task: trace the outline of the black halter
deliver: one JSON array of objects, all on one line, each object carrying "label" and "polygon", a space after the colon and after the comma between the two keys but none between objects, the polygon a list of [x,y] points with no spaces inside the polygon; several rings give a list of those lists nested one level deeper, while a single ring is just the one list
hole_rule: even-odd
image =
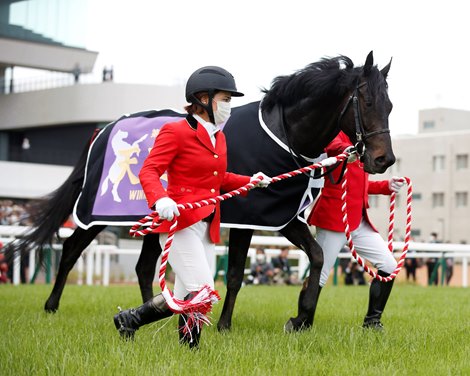
[{"label": "black halter", "polygon": [[338,119],[338,128],[341,129],[340,126],[341,121],[349,106],[351,102],[353,103],[354,117],[356,132],[356,141],[355,148],[360,158],[365,154],[366,148],[364,142],[367,138],[380,134],[385,133],[390,133],[390,129],[384,129],[378,130],[368,133],[365,130],[363,124],[362,117],[360,112],[359,99],[358,93],[360,88],[366,85],[368,83],[363,81],[363,83],[356,85],[356,87],[343,108]]}]

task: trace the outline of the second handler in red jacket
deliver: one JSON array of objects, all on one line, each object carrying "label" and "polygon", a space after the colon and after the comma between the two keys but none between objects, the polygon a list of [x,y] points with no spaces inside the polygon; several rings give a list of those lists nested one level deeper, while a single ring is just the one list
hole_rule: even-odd
[{"label": "second handler in red jacket", "polygon": [[[390,195],[392,191],[397,192],[405,184],[398,178],[394,177],[389,180],[377,181],[370,181],[359,159],[348,162],[347,191],[346,199],[348,220],[352,238],[357,253],[375,266],[378,270],[378,275],[387,276],[395,270],[397,263],[386,243],[371,223],[367,213],[369,194],[379,194]],[[323,249],[324,261],[320,278],[320,289],[326,284],[330,272],[340,251],[347,242],[342,216],[342,183],[333,184],[329,179],[325,179],[324,187],[307,221],[311,225],[316,226],[316,240]],[[369,307],[362,326],[378,329],[382,329],[381,316],[393,286],[393,280],[385,283],[375,279],[371,282],[369,298]],[[327,156],[335,156],[352,147],[351,140],[341,131],[338,136],[326,147]],[[338,181],[340,172],[338,167],[333,173],[333,180]]]},{"label": "second handler in red jacket", "polygon": [[[263,180],[257,186],[266,187],[272,180],[261,172],[250,177],[227,172],[227,150],[225,137],[219,127],[227,120],[231,113],[230,103],[232,97],[244,96],[237,89],[232,75],[224,69],[216,66],[208,66],[196,70],[189,78],[186,87],[186,99],[190,104],[185,108],[188,113],[186,119],[163,125],[156,139],[155,143],[140,172],[139,178],[150,208],[154,208],[162,219],[167,219],[157,228],[160,233],[160,245],[164,247],[171,222],[177,215],[178,224],[169,255],[168,261],[175,273],[174,297],[181,300],[189,299],[203,287],[207,285],[214,289],[213,275],[208,261],[214,255],[215,245],[219,240],[220,224],[220,204],[211,205],[196,209],[179,212],[177,204],[198,201],[219,195],[221,190],[230,191],[245,185],[257,177],[262,176]],[[132,337],[140,326],[173,315],[162,295],[159,294],[138,308],[120,312],[113,320],[122,337]],[[187,317],[180,315],[179,326],[181,343],[188,343],[190,347],[197,347],[200,339],[200,327],[194,327],[189,331],[184,329]],[[166,171],[168,179],[168,185],[165,191],[159,179]]]}]

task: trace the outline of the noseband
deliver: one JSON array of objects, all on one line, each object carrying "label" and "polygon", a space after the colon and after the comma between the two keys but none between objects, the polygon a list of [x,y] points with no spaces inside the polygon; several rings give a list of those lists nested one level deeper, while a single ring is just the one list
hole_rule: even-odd
[{"label": "noseband", "polygon": [[340,130],[340,124],[343,117],[352,102],[353,106],[354,113],[354,117],[356,132],[356,137],[357,141],[355,145],[356,150],[359,156],[362,157],[366,151],[366,147],[364,143],[366,139],[379,134],[386,133],[390,133],[390,129],[384,129],[378,130],[368,133],[365,130],[363,124],[362,117],[360,112],[359,99],[358,92],[359,94],[359,89],[367,84],[367,81],[357,85],[353,92],[350,96],[339,116],[338,121],[338,127]]}]

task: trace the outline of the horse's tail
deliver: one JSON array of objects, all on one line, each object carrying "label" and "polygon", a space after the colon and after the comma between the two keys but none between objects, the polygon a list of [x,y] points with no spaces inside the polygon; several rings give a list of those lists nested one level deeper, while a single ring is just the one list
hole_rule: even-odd
[{"label": "horse's tail", "polygon": [[19,251],[23,254],[32,249],[40,249],[40,257],[42,260],[42,247],[47,244],[51,244],[54,235],[69,217],[73,210],[74,205],[81,191],[84,179],[87,158],[90,142],[87,146],[83,151],[78,161],[73,170],[65,182],[58,188],[43,198],[33,202],[29,211],[27,220],[30,224],[31,230],[26,232],[19,239],[8,244],[5,249],[5,256],[10,263],[15,252]]}]

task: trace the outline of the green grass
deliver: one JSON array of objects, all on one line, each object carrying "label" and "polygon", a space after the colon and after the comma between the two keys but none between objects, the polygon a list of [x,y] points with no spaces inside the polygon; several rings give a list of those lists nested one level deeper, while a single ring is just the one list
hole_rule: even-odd
[{"label": "green grass", "polygon": [[176,317],[144,327],[138,331],[134,342],[121,341],[111,319],[118,304],[125,308],[140,304],[138,286],[91,287],[70,285],[66,287],[58,314],[51,315],[43,312],[43,306],[52,286],[22,286],[0,285],[0,332],[2,336],[0,351],[0,375],[271,375],[470,375],[470,289],[425,287],[401,285],[395,287],[383,318],[386,333],[379,333],[363,330],[360,326],[366,309],[368,289],[364,286],[338,287],[329,286],[323,289],[316,315],[314,328],[303,333],[283,334],[283,326],[287,319],[296,314],[297,298],[300,286],[248,286],[241,290],[235,311],[232,332],[219,334],[215,326],[222,307],[220,303],[214,308],[213,326],[204,328],[200,351],[191,351],[177,343]]}]

